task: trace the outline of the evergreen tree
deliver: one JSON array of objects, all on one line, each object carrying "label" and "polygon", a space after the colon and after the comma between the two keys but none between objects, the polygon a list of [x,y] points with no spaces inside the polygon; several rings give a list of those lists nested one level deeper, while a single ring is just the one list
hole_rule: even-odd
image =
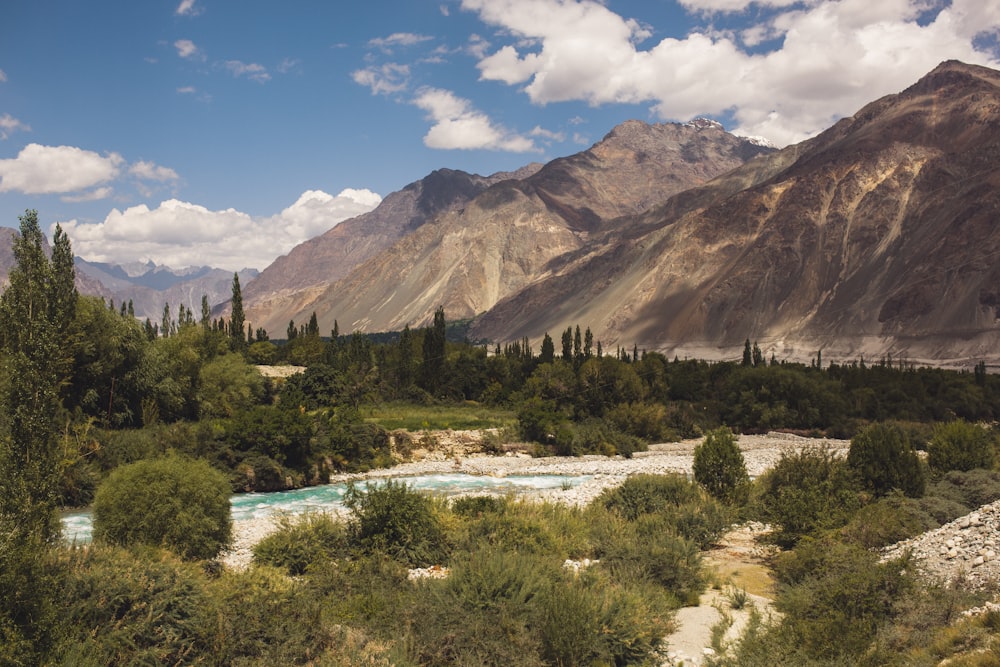
[{"label": "evergreen tree", "polygon": [[747,367],[752,366],[752,354],[751,343],[748,337],[745,342],[742,359],[742,366]]},{"label": "evergreen tree", "polygon": [[545,332],[541,347],[540,358],[539,357],[541,363],[552,363],[554,360],[554,354],[555,354],[553,341],[547,332]]},{"label": "evergreen tree", "polygon": [[593,351],[593,346],[594,342],[593,335],[589,327],[588,327],[585,332],[584,336],[583,351],[584,358],[587,359],[591,358]]},{"label": "evergreen tree", "polygon": [[286,340],[290,341],[294,340],[297,336],[298,332],[294,320],[290,320],[286,330]]},{"label": "evergreen tree", "polygon": [[762,352],[758,345],[756,340],[753,345],[752,352],[752,362],[754,367],[760,367],[764,365],[764,360]]},{"label": "evergreen tree", "polygon": [[234,351],[240,351],[246,348],[246,337],[244,333],[245,320],[245,316],[238,273],[234,273],[232,287],[231,307],[230,330],[231,346]]},{"label": "evergreen tree", "polygon": [[319,337],[319,329],[317,316],[315,311],[313,311],[306,329],[306,335],[315,337]]},{"label": "evergreen tree", "polygon": [[582,350],[582,344],[581,331],[578,324],[575,328],[573,340],[573,361],[578,364],[582,362],[583,355]]}]

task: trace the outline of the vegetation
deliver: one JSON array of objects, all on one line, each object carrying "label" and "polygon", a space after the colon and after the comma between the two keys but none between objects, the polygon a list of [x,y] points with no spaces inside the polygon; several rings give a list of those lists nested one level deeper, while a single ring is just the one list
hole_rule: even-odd
[{"label": "vegetation", "polygon": [[97,492],[93,506],[94,540],[126,547],[139,544],[164,547],[187,559],[212,559],[230,542],[232,525],[229,500],[229,485],[226,477],[203,461],[172,456],[166,458],[145,460],[123,466],[113,471]]},{"label": "vegetation", "polygon": [[[778,619],[755,615],[737,643],[714,658],[719,665],[990,664],[1000,650],[997,615],[962,620],[957,612],[984,599],[955,588],[918,585],[910,562],[878,560],[876,549],[944,523],[1000,497],[994,423],[1000,416],[1000,378],[978,364],[974,373],[917,367],[899,360],[807,365],[767,360],[748,337],[742,363],[680,360],[632,347],[606,352],[589,330],[576,325],[545,339],[537,356],[527,339],[489,346],[464,340],[465,323],[448,323],[439,308],[430,327],[375,335],[320,331],[316,319],[289,327],[280,345],[245,321],[238,277],[233,278],[233,318],[213,321],[204,298],[199,319],[187,304],[165,305],[163,321],[139,323],[127,307],[75,294],[70,243],[58,228],[48,257],[35,211],[27,211],[14,250],[17,265],[0,300],[0,665],[13,664],[618,665],[652,664],[678,606],[695,602],[709,580],[701,556],[737,518],[769,522],[780,553],[772,562]],[[598,453],[628,457],[657,441],[699,437],[693,482],[679,476],[635,476],[585,509],[499,498],[434,499],[395,482],[350,489],[346,521],[318,514],[288,519],[255,549],[255,563],[245,572],[224,571],[214,559],[230,537],[228,493],[321,484],[334,471],[361,471],[394,463],[390,429],[497,428],[489,447],[519,436],[534,455]],[[852,439],[847,459],[811,446],[784,456],[773,470],[750,482],[735,437],[771,429]],[[56,508],[94,502],[95,543],[85,548],[61,543]],[[266,380],[251,366],[257,363],[294,363],[305,370],[284,380]],[[410,580],[407,569],[417,565],[448,576]],[[751,604],[734,591],[734,606]],[[591,566],[562,568],[566,559]]]}]

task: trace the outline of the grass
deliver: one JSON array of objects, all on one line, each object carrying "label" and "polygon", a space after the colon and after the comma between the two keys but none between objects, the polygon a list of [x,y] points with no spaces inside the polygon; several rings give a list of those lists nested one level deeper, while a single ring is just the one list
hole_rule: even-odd
[{"label": "grass", "polygon": [[400,429],[415,432],[426,430],[480,430],[494,428],[502,429],[516,426],[517,420],[514,412],[469,402],[462,405],[432,406],[400,403],[393,403],[376,406],[366,410],[366,421],[377,424],[388,430]]}]

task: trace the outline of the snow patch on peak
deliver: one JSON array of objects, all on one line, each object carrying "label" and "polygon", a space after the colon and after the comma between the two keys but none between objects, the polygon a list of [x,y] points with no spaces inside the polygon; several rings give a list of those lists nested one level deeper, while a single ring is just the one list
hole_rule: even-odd
[{"label": "snow patch on peak", "polygon": [[684,124],[684,126],[694,128],[699,130],[710,129],[716,129],[725,131],[723,125],[717,121],[711,119],[698,117]]},{"label": "snow patch on peak", "polygon": [[769,148],[778,148],[775,144],[763,136],[747,135],[736,135],[740,138],[749,143],[759,146]]}]

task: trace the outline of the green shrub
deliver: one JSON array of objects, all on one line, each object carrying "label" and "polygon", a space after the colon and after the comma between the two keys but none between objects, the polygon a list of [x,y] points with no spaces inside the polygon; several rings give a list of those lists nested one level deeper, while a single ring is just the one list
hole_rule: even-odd
[{"label": "green shrub", "polygon": [[661,511],[667,508],[701,500],[702,494],[697,484],[690,482],[685,476],[678,474],[659,475],[649,474],[639,474],[628,477],[619,487],[603,491],[597,500],[598,504],[630,521],[634,520],[642,515]]},{"label": "green shrub", "polygon": [[62,624],[65,640],[60,650],[60,664],[91,665],[185,664],[209,653],[210,637],[204,613],[211,605],[211,596],[206,592],[204,575],[197,565],[183,562],[167,552],[151,550],[127,550],[116,547],[95,547],[74,550],[68,554],[68,573],[62,593]]},{"label": "green shrub", "polygon": [[924,493],[926,485],[926,476],[923,465],[904,433],[899,427],[888,424],[874,424],[865,428],[852,439],[846,463],[858,476],[863,486],[877,496],[884,496],[894,489],[898,489],[909,497],[920,497]]},{"label": "green shrub", "polygon": [[829,660],[837,664],[857,664],[858,658],[871,644],[879,631],[892,617],[897,599],[912,588],[912,575],[906,574],[906,563],[901,561],[879,562],[879,554],[859,546],[842,544],[829,540],[804,541],[793,551],[780,556],[775,565],[776,578],[785,584],[775,602],[776,607],[784,616],[777,631],[787,645],[795,647],[800,659]]},{"label": "green shrub", "polygon": [[928,463],[932,469],[944,472],[952,470],[967,471],[978,468],[989,469],[993,467],[995,450],[995,438],[988,430],[979,425],[959,420],[935,426],[933,435],[927,447]]},{"label": "green shrub", "polygon": [[269,565],[285,569],[291,576],[305,574],[309,567],[318,562],[334,559],[348,552],[348,539],[346,527],[340,520],[327,514],[317,513],[308,513],[295,518],[285,516],[280,518],[278,530],[264,538],[253,548],[254,558],[257,563]]},{"label": "green shrub", "polygon": [[215,665],[305,665],[321,651],[335,647],[334,636],[322,617],[322,601],[288,578],[285,572],[268,567],[256,567],[240,573],[226,573],[209,584],[215,609],[205,609],[212,630],[210,649],[201,657]]},{"label": "green shrub", "polygon": [[936,528],[940,525],[922,506],[919,500],[906,497],[897,491],[859,510],[841,531],[844,541],[870,549],[877,549],[917,535],[926,531]]},{"label": "green shrub", "polygon": [[733,433],[727,427],[722,427],[707,434],[705,440],[695,448],[693,467],[694,478],[700,484],[714,497],[725,502],[737,504],[745,502],[749,491],[749,480],[744,459],[740,451]]},{"label": "green shrub", "polygon": [[230,541],[232,528],[228,480],[224,474],[210,467],[205,461],[170,456],[165,458],[141,461],[116,469],[98,489],[93,507],[94,541],[125,546],[136,544],[167,547],[187,559],[206,559],[215,557]]},{"label": "green shrub", "polygon": [[1000,471],[976,469],[968,471],[951,471],[947,473],[938,481],[931,485],[931,491],[935,494],[955,501],[969,508],[976,508],[1000,499]]},{"label": "green shrub", "polygon": [[414,567],[427,566],[442,562],[447,552],[444,532],[429,497],[409,488],[406,483],[389,480],[383,483],[368,485],[364,491],[352,484],[348,486],[343,502],[352,513],[349,529],[352,544],[367,553],[381,552]]},{"label": "green shrub", "polygon": [[664,440],[668,432],[667,409],[662,403],[621,403],[608,411],[605,418],[619,431],[648,442]]},{"label": "green shrub", "polygon": [[609,571],[614,578],[627,584],[653,583],[663,588],[682,604],[696,604],[705,584],[702,569],[701,555],[697,543],[662,529],[664,525],[654,520],[621,524],[619,530],[609,536],[611,538],[598,546],[601,566]]},{"label": "green shrub", "polygon": [[860,500],[851,483],[849,472],[844,461],[825,449],[810,448],[794,453],[783,453],[777,464],[756,481],[756,498],[752,511],[762,520],[776,525],[777,529],[772,538],[781,546],[792,546],[804,536],[817,535],[820,531],[844,525],[860,505]]}]

